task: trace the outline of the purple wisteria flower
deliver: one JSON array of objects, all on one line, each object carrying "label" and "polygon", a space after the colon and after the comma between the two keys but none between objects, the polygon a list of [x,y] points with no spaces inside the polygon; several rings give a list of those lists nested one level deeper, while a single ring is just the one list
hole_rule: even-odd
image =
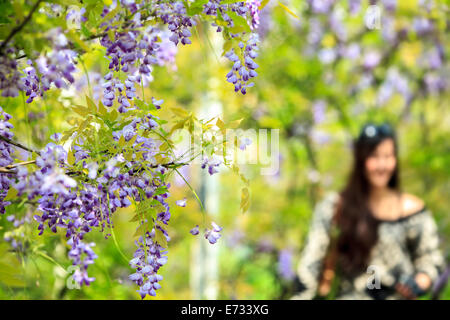
[{"label": "purple wisteria flower", "polygon": [[251,145],[252,141],[250,138],[246,137],[240,140],[240,142],[241,142],[239,147],[241,150],[245,150],[247,146]]},{"label": "purple wisteria flower", "polygon": [[162,286],[158,283],[164,278],[157,273],[160,268],[167,263],[167,256],[166,258],[167,251],[159,244],[155,240],[155,228],[153,228],[151,232],[146,232],[143,238],[142,236],[135,242],[138,247],[133,258],[130,262],[131,266],[136,269],[136,273],[130,274],[129,279],[136,283],[140,287],[137,291],[143,300],[147,295],[156,296],[156,291]]},{"label": "purple wisteria flower", "polygon": [[187,198],[186,197],[181,200],[177,200],[176,202],[176,206],[177,205],[181,207],[185,207],[186,205]]},{"label": "purple wisteria flower", "polygon": [[28,60],[28,67],[24,69],[25,76],[22,79],[22,91],[23,89],[28,97],[26,102],[30,103],[37,97],[43,95],[43,92],[48,90],[51,88],[52,84],[58,88],[68,88],[68,83],[73,84],[75,80],[73,75],[76,71],[75,62],[76,53],[68,48],[67,50],[68,41],[60,28],[54,28],[48,32],[47,37],[54,45],[53,50],[48,54],[44,56],[40,56],[36,61],[39,73],[39,75],[34,66],[32,61]]},{"label": "purple wisteria flower", "polygon": [[[10,188],[11,183],[14,181],[12,174],[0,174],[0,185],[1,189],[0,196],[0,214],[5,214],[5,207],[12,203],[9,201],[4,201],[4,197],[5,198]],[[14,149],[12,145],[0,139],[0,154],[2,155],[0,158],[0,166],[5,167],[13,163],[14,161],[13,157]],[[7,113],[0,107],[0,136],[5,138],[10,139],[15,135],[9,130],[13,128],[13,126],[9,121],[12,117]]]},{"label": "purple wisteria flower", "polygon": [[222,163],[220,160],[212,159],[214,158],[208,159],[206,156],[203,160],[201,167],[202,169],[206,169],[204,168],[208,167],[208,173],[211,175],[218,172],[220,171],[216,168]]},{"label": "purple wisteria flower", "polygon": [[235,85],[235,92],[239,91],[243,94],[246,94],[246,88],[251,87],[255,84],[248,81],[252,78],[258,76],[255,70],[259,66],[253,61],[257,56],[257,45],[259,41],[259,37],[258,34],[252,34],[246,44],[240,42],[239,47],[241,51],[243,56],[243,60],[240,59],[233,48],[225,54],[225,57],[229,59],[233,64],[232,70],[226,75],[228,83],[229,82]]},{"label": "purple wisteria flower", "polygon": [[199,227],[197,224],[195,227],[190,230],[190,233],[193,235],[198,235],[199,233]]},{"label": "purple wisteria flower", "polygon": [[69,257],[73,260],[73,265],[81,267],[74,272],[73,278],[77,283],[82,284],[88,285],[96,279],[93,277],[89,277],[87,273],[87,269],[89,265],[93,264],[97,256],[91,248],[96,244],[92,242],[88,244],[78,240],[78,243],[74,243],[72,238],[67,242],[72,248],[69,252]]},{"label": "purple wisteria flower", "polygon": [[325,113],[326,111],[326,102],[323,100],[319,100],[314,102],[312,107],[313,117],[314,122],[316,125],[320,124],[324,122],[326,117]]},{"label": "purple wisteria flower", "polygon": [[215,244],[220,237],[221,237],[221,234],[219,233],[223,228],[218,226],[215,222],[211,222],[211,224],[213,228],[211,229],[206,229],[205,233],[205,237],[211,244]]},{"label": "purple wisteria flower", "polygon": [[291,250],[287,249],[284,249],[279,252],[278,261],[278,272],[281,277],[286,280],[290,281],[295,277],[295,273],[293,267],[292,268],[293,259],[293,255]]},{"label": "purple wisteria flower", "polygon": [[4,53],[0,55],[0,88],[3,97],[17,97],[19,93],[19,90],[23,90],[22,86],[20,82],[20,73],[17,69],[18,64],[15,57],[16,55],[16,49],[12,47],[7,47],[4,52]]},{"label": "purple wisteria flower", "polygon": [[364,67],[368,69],[372,69],[376,67],[379,63],[381,59],[381,56],[379,52],[375,51],[370,51],[365,54],[363,63]]},{"label": "purple wisteria flower", "polygon": [[251,17],[251,21],[250,26],[252,30],[257,29],[259,25],[260,21],[259,14],[259,8],[261,5],[261,1],[259,0],[248,0],[246,3],[249,9]]}]

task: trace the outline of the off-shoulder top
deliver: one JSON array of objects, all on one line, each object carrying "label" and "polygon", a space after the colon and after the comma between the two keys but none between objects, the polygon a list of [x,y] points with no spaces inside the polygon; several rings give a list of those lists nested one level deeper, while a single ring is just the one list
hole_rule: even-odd
[{"label": "off-shoulder top", "polygon": [[[377,292],[368,291],[368,286],[375,290],[380,287],[392,287],[401,274],[411,275],[416,272],[422,272],[428,275],[433,283],[444,269],[445,261],[439,247],[439,240],[436,223],[429,209],[425,207],[421,210],[396,220],[383,220],[379,219],[378,240],[370,253],[368,271],[350,279],[340,276],[338,292],[336,299],[378,299]],[[331,192],[316,205],[304,247],[297,268],[297,274],[303,289],[290,299],[310,299],[315,298],[324,259],[330,243],[330,229],[335,206],[340,196],[335,192]],[[403,299],[400,295],[394,291],[382,299]],[[372,287],[379,281],[380,286]]]}]

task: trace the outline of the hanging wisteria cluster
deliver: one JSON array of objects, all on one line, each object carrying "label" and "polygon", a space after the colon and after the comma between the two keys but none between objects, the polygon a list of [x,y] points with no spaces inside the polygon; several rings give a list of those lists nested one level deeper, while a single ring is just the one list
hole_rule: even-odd
[{"label": "hanging wisteria cluster", "polygon": [[[166,30],[162,27],[166,27],[170,33],[169,40],[176,44],[191,44],[192,29],[201,18],[199,14],[189,14],[183,1],[155,1],[115,1],[109,6],[104,6],[101,16],[107,21],[101,23],[102,35],[94,38],[99,38],[101,45],[105,47],[111,73],[104,76],[108,81],[112,80],[112,86],[105,87],[104,96],[104,104],[112,107],[112,101],[117,100],[120,106],[118,111],[125,112],[130,103],[126,100],[133,96],[131,84],[139,84],[143,77],[151,77],[152,66],[160,63],[164,48],[160,41]],[[74,49],[64,30],[58,27],[47,32],[46,38],[52,45],[52,49],[46,54],[33,59],[28,59],[21,71],[16,59],[23,58],[11,44],[5,44],[1,57],[2,61],[0,71],[0,89],[4,97],[15,97],[23,90],[28,97],[27,102],[31,103],[35,97],[41,96],[54,85],[58,88],[65,88],[74,82],[78,54]],[[217,27],[217,32],[223,32],[226,39],[239,39],[239,45],[236,50],[245,48],[237,57],[241,60],[242,68],[236,69],[236,58],[233,54],[233,72],[237,72],[239,81],[234,83],[236,92],[247,93],[245,88],[253,85],[245,85],[249,79],[256,76],[257,64],[250,60],[255,59],[258,41],[257,30],[259,23],[259,11],[260,1],[244,1],[224,4],[219,0],[210,0],[203,5],[203,13],[215,22],[211,24]],[[113,74],[120,71],[129,74],[130,85],[128,92]],[[68,21],[78,19],[82,22],[86,21],[86,11],[83,7],[79,12],[70,11],[66,17]],[[121,6],[131,13],[132,18],[121,24],[122,12],[116,9]],[[237,25],[231,14],[245,21],[249,21],[247,25]],[[58,5],[51,5],[51,12],[59,12],[63,9]],[[155,19],[161,22],[161,27],[156,27],[153,23]],[[241,42],[245,38],[249,41],[245,45]],[[219,20],[221,25],[216,25]]]},{"label": "hanging wisteria cluster", "polygon": [[[88,268],[97,258],[94,248],[95,244],[86,240],[86,235],[94,229],[100,230],[106,239],[113,236],[113,217],[117,209],[135,205],[137,213],[133,221],[138,222],[136,250],[129,264],[136,271],[128,277],[139,286],[138,292],[142,298],[156,295],[162,276],[157,272],[167,261],[169,236],[167,228],[171,215],[168,202],[170,183],[165,180],[171,170],[190,163],[179,163],[171,153],[160,148],[164,142],[159,138],[163,122],[155,114],[163,106],[163,100],[153,97],[147,102],[137,91],[151,81],[154,66],[172,62],[178,46],[191,44],[192,30],[199,21],[206,20],[211,22],[230,44],[227,56],[234,63],[227,80],[235,85],[235,91],[243,93],[254,84],[247,82],[255,76],[258,36],[253,32],[258,26],[259,1],[238,2],[214,1],[191,2],[150,0],[146,1],[118,0],[103,6],[96,34],[88,34],[83,40],[58,26],[44,33],[49,49],[44,51],[21,50],[20,44],[11,37],[0,42],[0,88],[3,97],[17,97],[21,90],[26,97],[26,103],[31,103],[52,88],[69,88],[73,84],[77,85],[74,75],[82,63],[83,46],[89,41],[97,41],[104,48],[109,72],[95,78],[102,91],[95,89],[100,101],[87,98],[87,107],[79,106],[72,107],[81,117],[72,129],[52,136],[52,141],[40,150],[34,150],[15,141],[9,114],[0,109],[0,183],[0,213],[5,213],[5,207],[21,201],[37,207],[33,218],[38,224],[39,236],[46,232],[64,232],[69,248],[68,255],[76,269],[73,278],[79,285],[89,285],[95,278],[88,275]],[[70,10],[63,16],[69,23],[87,23],[89,11],[83,8],[79,11]],[[212,228],[205,228],[204,236],[213,245],[220,237],[222,228],[212,221]],[[58,16],[68,8],[53,4],[42,6],[41,11],[51,18]],[[220,162],[206,158],[201,168],[207,168],[210,175],[217,173]],[[29,161],[19,162],[12,156],[16,149],[28,153]],[[39,8],[40,1],[31,9],[30,16]],[[198,225],[189,232],[194,235],[199,234]],[[24,223],[10,215],[15,224]],[[178,205],[186,206],[183,199]]]},{"label": "hanging wisteria cluster", "polygon": [[[0,174],[1,191],[0,196],[0,213],[3,214],[5,213],[5,207],[12,202],[3,200],[6,196],[10,188],[11,182],[13,178],[13,174],[7,171]],[[0,165],[2,167],[6,167],[10,165],[14,162],[12,155],[14,153],[14,149],[11,144],[4,140],[0,140],[0,152],[1,150]],[[14,135],[11,131],[13,125],[9,121],[12,117],[7,113],[0,107],[0,136],[10,140]]]}]

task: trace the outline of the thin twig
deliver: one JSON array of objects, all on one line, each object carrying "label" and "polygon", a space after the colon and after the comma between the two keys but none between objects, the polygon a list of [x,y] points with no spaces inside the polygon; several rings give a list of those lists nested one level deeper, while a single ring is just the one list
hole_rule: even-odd
[{"label": "thin twig", "polygon": [[7,174],[15,174],[16,172],[16,171],[4,168],[5,167],[1,167],[0,170],[0,174],[4,173]]},{"label": "thin twig", "polygon": [[26,161],[12,164],[4,167],[0,167],[0,173],[9,173],[14,174],[17,172],[14,170],[10,170],[22,165],[34,164],[37,161],[35,160],[29,160],[31,161]]},{"label": "thin twig", "polygon": [[40,155],[40,152],[32,149],[18,142],[14,141],[11,140],[0,135],[0,140],[4,141],[5,142],[20,148],[29,152],[33,152],[39,155]]},{"label": "thin twig", "polygon": [[[36,162],[35,160],[31,160],[29,161],[28,161],[17,163],[3,167],[0,167],[0,174],[15,174],[18,172],[15,170],[10,170],[21,165],[23,165],[32,164]],[[156,168],[160,166],[170,169],[171,168],[175,169],[181,166],[189,165],[187,164],[189,163],[184,163],[168,162],[170,163],[150,165],[151,168]],[[74,176],[81,175],[84,173],[77,171],[67,171],[66,174],[70,176]],[[138,173],[144,168],[139,168],[141,169],[137,169],[134,173]]]},{"label": "thin twig", "polygon": [[10,169],[23,165],[33,164],[37,161],[35,160],[30,160],[28,161],[27,161],[16,163],[9,165],[8,165],[4,168]]}]

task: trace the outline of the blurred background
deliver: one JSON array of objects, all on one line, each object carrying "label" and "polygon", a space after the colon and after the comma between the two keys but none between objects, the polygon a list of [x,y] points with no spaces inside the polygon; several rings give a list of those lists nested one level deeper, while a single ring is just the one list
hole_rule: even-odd
[{"label": "blurred background", "polygon": [[[260,13],[259,36],[258,77],[245,96],[233,93],[233,85],[227,82],[225,76],[231,67],[223,56],[221,38],[207,25],[197,24],[192,45],[176,48],[166,38],[167,55],[161,58],[165,65],[154,70],[154,78],[145,89],[145,96],[157,96],[165,100],[164,107],[180,106],[208,118],[218,114],[228,121],[242,118],[241,129],[279,129],[278,169],[272,175],[261,175],[262,164],[245,164],[241,166],[250,183],[251,204],[248,212],[242,214],[239,208],[240,194],[238,177],[221,167],[220,173],[212,177],[202,174],[198,164],[183,169],[183,173],[204,203],[206,210],[223,229],[217,244],[211,245],[201,236],[192,236],[188,230],[201,222],[202,214],[194,196],[182,180],[174,178],[171,189],[172,215],[169,228],[170,237],[168,262],[159,272],[165,277],[155,299],[288,299],[297,291],[295,272],[314,206],[328,191],[339,190],[344,186],[351,164],[351,143],[363,123],[389,121],[396,127],[399,137],[401,181],[404,190],[424,199],[438,223],[442,249],[448,259],[450,251],[450,147],[449,73],[448,54],[450,47],[448,1],[406,0],[360,1],[304,0],[283,0],[290,12],[273,0]],[[102,239],[102,235],[93,233],[89,235],[96,244],[95,250],[99,257],[89,270],[96,280],[88,287],[69,289],[69,261],[62,234],[37,236],[36,223],[22,225],[19,220],[0,219],[0,274],[0,299],[140,299],[137,288],[127,277],[132,271],[121,252],[130,259],[134,251],[133,235],[137,226],[129,221],[133,216],[133,207],[116,212],[114,218],[116,242]],[[0,98],[3,109],[13,115],[14,132],[18,139],[39,148],[46,144],[51,133],[65,131],[71,110],[67,107],[86,93],[98,100],[102,92],[102,76],[108,68],[99,45],[97,49],[83,56],[86,71],[79,74],[72,91],[53,90],[46,93],[47,98],[25,106],[18,99]],[[11,244],[22,249],[20,259],[6,253]],[[450,299],[450,284],[440,294],[440,299]],[[186,208],[177,207],[174,202],[187,197]],[[259,141],[252,141],[248,148],[257,148]],[[17,224],[12,236],[10,224]]]}]

